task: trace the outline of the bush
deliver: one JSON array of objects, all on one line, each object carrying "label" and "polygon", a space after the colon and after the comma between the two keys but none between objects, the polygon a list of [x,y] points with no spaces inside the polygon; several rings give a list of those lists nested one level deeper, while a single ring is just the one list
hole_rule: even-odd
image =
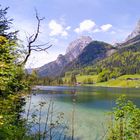
[{"label": "bush", "polygon": [[116,104],[117,105],[111,113],[113,118],[109,127],[108,136],[108,140],[139,140],[140,138],[140,109],[135,106],[131,101],[127,100],[126,99],[126,95],[125,97],[124,95],[117,99]]},{"label": "bush", "polygon": [[98,77],[97,82],[104,82],[109,80],[110,78],[110,71],[109,70],[105,70],[101,72]]}]

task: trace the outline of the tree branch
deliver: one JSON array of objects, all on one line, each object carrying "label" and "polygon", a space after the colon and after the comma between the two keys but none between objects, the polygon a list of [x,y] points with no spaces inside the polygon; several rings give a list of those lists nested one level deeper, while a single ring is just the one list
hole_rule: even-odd
[{"label": "tree branch", "polygon": [[48,45],[48,43],[44,44],[38,44],[34,45],[34,44],[36,41],[40,32],[40,24],[43,19],[44,21],[44,16],[43,18],[39,18],[37,10],[35,9],[36,16],[37,22],[37,26],[35,34],[30,35],[32,36],[27,37],[28,44],[27,47],[28,51],[27,49],[27,54],[23,62],[22,61],[22,65],[25,65],[28,59],[31,54],[32,51],[45,51],[53,45],[49,45],[49,46],[45,48],[40,48],[43,46]]},{"label": "tree branch", "polygon": [[33,48],[30,50],[35,51],[45,51],[53,45],[48,46],[50,47],[45,48],[41,48],[37,46],[35,47],[37,48]]}]

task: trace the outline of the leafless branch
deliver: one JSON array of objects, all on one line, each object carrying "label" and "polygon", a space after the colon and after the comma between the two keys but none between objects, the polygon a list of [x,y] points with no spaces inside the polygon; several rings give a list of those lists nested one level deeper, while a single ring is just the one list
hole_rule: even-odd
[{"label": "leafless branch", "polygon": [[42,44],[34,44],[36,41],[40,32],[40,25],[42,20],[44,20],[44,16],[43,18],[40,18],[38,15],[38,13],[36,9],[35,10],[36,15],[35,16],[37,20],[37,27],[35,33],[28,37],[27,38],[27,43],[28,41],[27,47],[28,51],[27,49],[27,54],[23,62],[22,61],[22,65],[25,65],[28,59],[31,54],[32,51],[45,51],[51,47],[53,45],[50,45],[45,48],[41,48],[41,47],[49,44],[50,43]]},{"label": "leafless branch", "polygon": [[31,49],[33,51],[45,51],[51,47],[52,45],[47,46],[49,47],[43,48],[38,47],[41,46],[45,46],[43,45],[37,45],[33,46],[36,47]]}]

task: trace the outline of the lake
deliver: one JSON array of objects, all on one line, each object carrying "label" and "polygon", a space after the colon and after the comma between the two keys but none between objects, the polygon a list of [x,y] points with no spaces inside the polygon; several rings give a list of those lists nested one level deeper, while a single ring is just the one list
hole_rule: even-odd
[{"label": "lake", "polygon": [[[110,120],[110,115],[109,117],[108,112],[112,110],[112,107],[114,107],[116,98],[122,94],[126,94],[128,98],[132,101],[140,108],[140,89],[136,88],[116,88],[94,87],[83,87],[79,86],[75,87],[59,86],[37,86],[32,92],[30,100],[27,98],[27,103],[25,107],[26,112],[31,120],[31,114],[35,113],[37,116],[41,116],[35,119],[40,122],[39,126],[37,122],[32,128],[33,133],[38,130],[43,132],[45,125],[46,120],[46,116],[48,109],[49,105],[52,104],[51,110],[53,110],[49,122],[56,122],[59,117],[60,125],[56,125],[52,131],[53,135],[52,140],[66,139],[72,139],[72,135],[74,136],[74,140],[103,140],[105,135],[107,131],[107,124]],[[42,101],[42,105],[37,105]],[[30,114],[27,113],[30,108]]]}]

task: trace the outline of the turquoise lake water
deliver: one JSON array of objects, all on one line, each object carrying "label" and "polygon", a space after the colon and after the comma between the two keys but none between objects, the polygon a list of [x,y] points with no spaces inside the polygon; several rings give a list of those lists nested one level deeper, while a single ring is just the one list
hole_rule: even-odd
[{"label": "turquoise lake water", "polygon": [[[62,122],[67,126],[67,130],[61,131],[62,130],[62,126],[57,128],[53,132],[58,135],[53,135],[53,140],[65,139],[64,138],[64,134],[66,140],[72,139],[71,134],[72,136],[72,130],[74,130],[74,140],[103,140],[105,135],[107,131],[107,124],[110,120],[110,115],[109,117],[108,112],[112,110],[112,107],[114,107],[116,98],[120,96],[122,94],[126,94],[128,99],[129,99],[135,103],[139,108],[140,106],[140,89],[134,88],[136,89],[126,88],[114,88],[92,87],[76,87],[56,86],[38,86],[32,91],[31,98],[31,105],[30,110],[32,110],[32,112],[37,112],[37,108],[39,110],[38,104],[41,102],[46,102],[47,104],[42,107],[40,122],[41,122],[41,130],[45,129],[44,128],[43,124],[45,123],[47,110],[50,100],[53,102],[53,110],[54,114],[53,119],[55,120],[57,115],[55,114],[59,114],[61,112],[65,113]],[[39,125],[35,125],[32,130],[37,132],[38,126]],[[28,99],[26,106],[26,113],[29,107],[29,101]]]}]

